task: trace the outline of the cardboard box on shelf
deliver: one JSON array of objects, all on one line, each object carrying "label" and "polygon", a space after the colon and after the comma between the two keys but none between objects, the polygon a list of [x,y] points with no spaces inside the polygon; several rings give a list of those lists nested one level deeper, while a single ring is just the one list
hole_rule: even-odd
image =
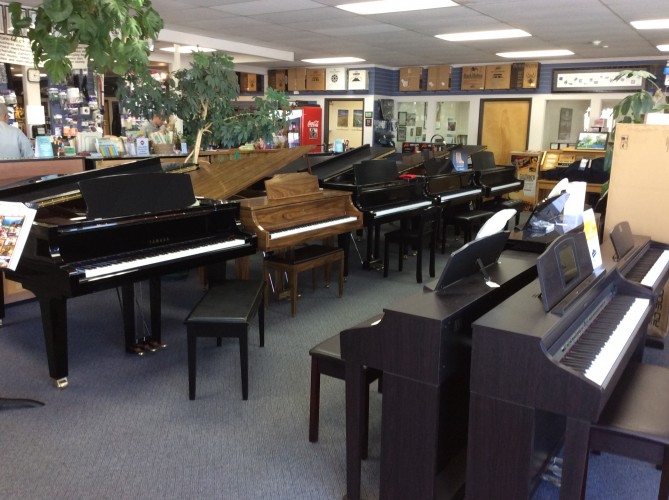
[{"label": "cardboard box on shelf", "polygon": [[483,90],[485,87],[486,66],[462,66],[461,90]]},{"label": "cardboard box on shelf", "polygon": [[287,91],[301,91],[306,90],[306,68],[289,68],[287,71]]},{"label": "cardboard box on shelf", "polygon": [[511,66],[511,89],[536,89],[538,85],[538,82],[540,63],[524,62],[519,63],[513,63]]},{"label": "cardboard box on shelf", "polygon": [[267,87],[272,88],[276,90],[283,91],[287,91],[287,71],[284,69],[279,69],[275,70],[268,70],[268,80]]},{"label": "cardboard box on shelf", "polygon": [[437,66],[432,66],[428,67],[427,86],[427,91],[450,90],[451,74],[451,67],[448,65],[441,65]]},{"label": "cardboard box on shelf", "polygon": [[421,80],[423,68],[421,67],[406,67],[400,68],[400,72],[399,91],[421,91]]},{"label": "cardboard box on shelf", "polygon": [[257,75],[250,73],[240,73],[239,79],[240,89],[241,92],[253,92],[257,91]]},{"label": "cardboard box on shelf", "polygon": [[499,65],[490,65],[486,67],[485,88],[487,90],[506,90],[510,89],[511,71],[511,64],[501,64]]},{"label": "cardboard box on shelf", "polygon": [[306,90],[313,91],[325,91],[325,69],[306,69]]}]

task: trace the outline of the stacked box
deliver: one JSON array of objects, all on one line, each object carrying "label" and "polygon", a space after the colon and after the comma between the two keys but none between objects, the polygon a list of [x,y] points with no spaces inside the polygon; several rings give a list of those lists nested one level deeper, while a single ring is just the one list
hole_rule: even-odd
[{"label": "stacked box", "polygon": [[326,68],[325,90],[328,91],[346,90],[347,86],[347,77],[346,68],[340,67],[334,68]]},{"label": "stacked box", "polygon": [[368,90],[368,71],[364,70],[350,69],[348,72],[348,90]]},{"label": "stacked box", "polygon": [[301,91],[306,90],[306,68],[289,68],[287,71],[287,91]]},{"label": "stacked box", "polygon": [[421,67],[405,67],[400,69],[400,74],[399,91],[421,91],[421,79],[423,68]]},{"label": "stacked box", "polygon": [[306,90],[313,91],[325,91],[325,69],[306,69]]},{"label": "stacked box", "polygon": [[279,69],[275,70],[268,70],[268,87],[276,90],[283,91],[287,91],[287,71],[284,69]]},{"label": "stacked box", "polygon": [[485,90],[506,90],[510,89],[511,73],[511,64],[502,64],[498,65],[491,65],[486,67],[485,80]]},{"label": "stacked box", "polygon": [[448,65],[440,65],[438,66],[432,66],[428,67],[427,84],[427,91],[450,90],[451,72],[451,67]]},{"label": "stacked box", "polygon": [[486,66],[462,66],[461,90],[484,90],[485,86],[486,72]]},{"label": "stacked box", "polygon": [[240,92],[253,92],[257,91],[257,75],[249,73],[240,73],[239,76]]}]

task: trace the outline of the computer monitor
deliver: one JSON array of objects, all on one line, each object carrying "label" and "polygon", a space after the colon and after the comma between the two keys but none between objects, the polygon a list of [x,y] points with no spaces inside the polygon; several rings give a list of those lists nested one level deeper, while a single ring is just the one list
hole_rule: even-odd
[{"label": "computer monitor", "polygon": [[576,146],[576,150],[606,150],[608,139],[608,132],[580,132]]}]

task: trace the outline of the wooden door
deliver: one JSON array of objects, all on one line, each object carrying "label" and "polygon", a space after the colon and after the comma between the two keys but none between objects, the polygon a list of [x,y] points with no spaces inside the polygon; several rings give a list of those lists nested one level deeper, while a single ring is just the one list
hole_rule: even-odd
[{"label": "wooden door", "polygon": [[488,150],[493,152],[497,165],[507,165],[511,163],[511,151],[527,151],[531,105],[531,99],[481,99],[478,138],[478,144],[486,145]]}]

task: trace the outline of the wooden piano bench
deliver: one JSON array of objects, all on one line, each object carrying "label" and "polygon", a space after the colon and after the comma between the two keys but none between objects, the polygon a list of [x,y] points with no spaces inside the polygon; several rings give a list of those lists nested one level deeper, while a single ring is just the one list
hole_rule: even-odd
[{"label": "wooden piano bench", "polygon": [[647,364],[630,364],[602,413],[598,422],[590,427],[590,446],[592,450],[606,452],[652,463],[662,468],[658,499],[663,500],[669,499],[669,390],[669,368]]},{"label": "wooden piano bench", "polygon": [[475,226],[480,226],[489,218],[494,214],[494,212],[485,210],[468,210],[460,213],[452,214],[445,212],[444,225],[442,235],[442,254],[445,248],[446,226],[449,224],[456,226],[456,231],[461,228],[463,231],[464,244],[471,241],[473,236],[473,230]]},{"label": "wooden piano bench", "polygon": [[[345,381],[345,361],[341,358],[340,339],[340,334],[336,334],[313,347],[309,352],[311,359],[310,411],[309,416],[309,442],[318,442],[319,424],[320,386],[320,376],[325,375]],[[369,405],[369,392],[364,392],[365,400],[363,404],[365,409],[365,419],[364,428],[361,439],[361,456],[364,460],[367,456]],[[379,379],[379,392],[381,392],[381,370],[365,368],[365,378],[368,385]]]},{"label": "wooden piano bench", "polygon": [[[343,296],[344,274],[344,253],[342,249],[335,247],[320,245],[307,245],[292,249],[284,254],[275,254],[265,257],[263,265],[263,276],[267,276],[272,271],[279,275],[274,281],[278,293],[282,290],[283,283],[282,274],[287,273],[290,290],[291,308],[291,315],[295,317],[298,295],[297,286],[299,273],[306,270],[312,270],[312,287],[316,289],[316,270],[322,267],[324,270],[326,287],[330,282],[330,267],[332,263],[337,263],[339,276],[338,280],[339,288],[339,297]],[[269,294],[265,294],[265,308],[269,301]]]},{"label": "wooden piano bench", "polygon": [[258,317],[259,341],[260,348],[264,346],[264,309],[262,305],[266,286],[264,280],[229,280],[217,282],[211,285],[202,298],[191,311],[185,321],[187,332],[189,393],[190,400],[194,400],[196,392],[196,342],[198,337],[216,337],[218,347],[223,337],[239,339],[242,391],[243,400],[248,400],[248,331],[250,322],[257,313]]}]

